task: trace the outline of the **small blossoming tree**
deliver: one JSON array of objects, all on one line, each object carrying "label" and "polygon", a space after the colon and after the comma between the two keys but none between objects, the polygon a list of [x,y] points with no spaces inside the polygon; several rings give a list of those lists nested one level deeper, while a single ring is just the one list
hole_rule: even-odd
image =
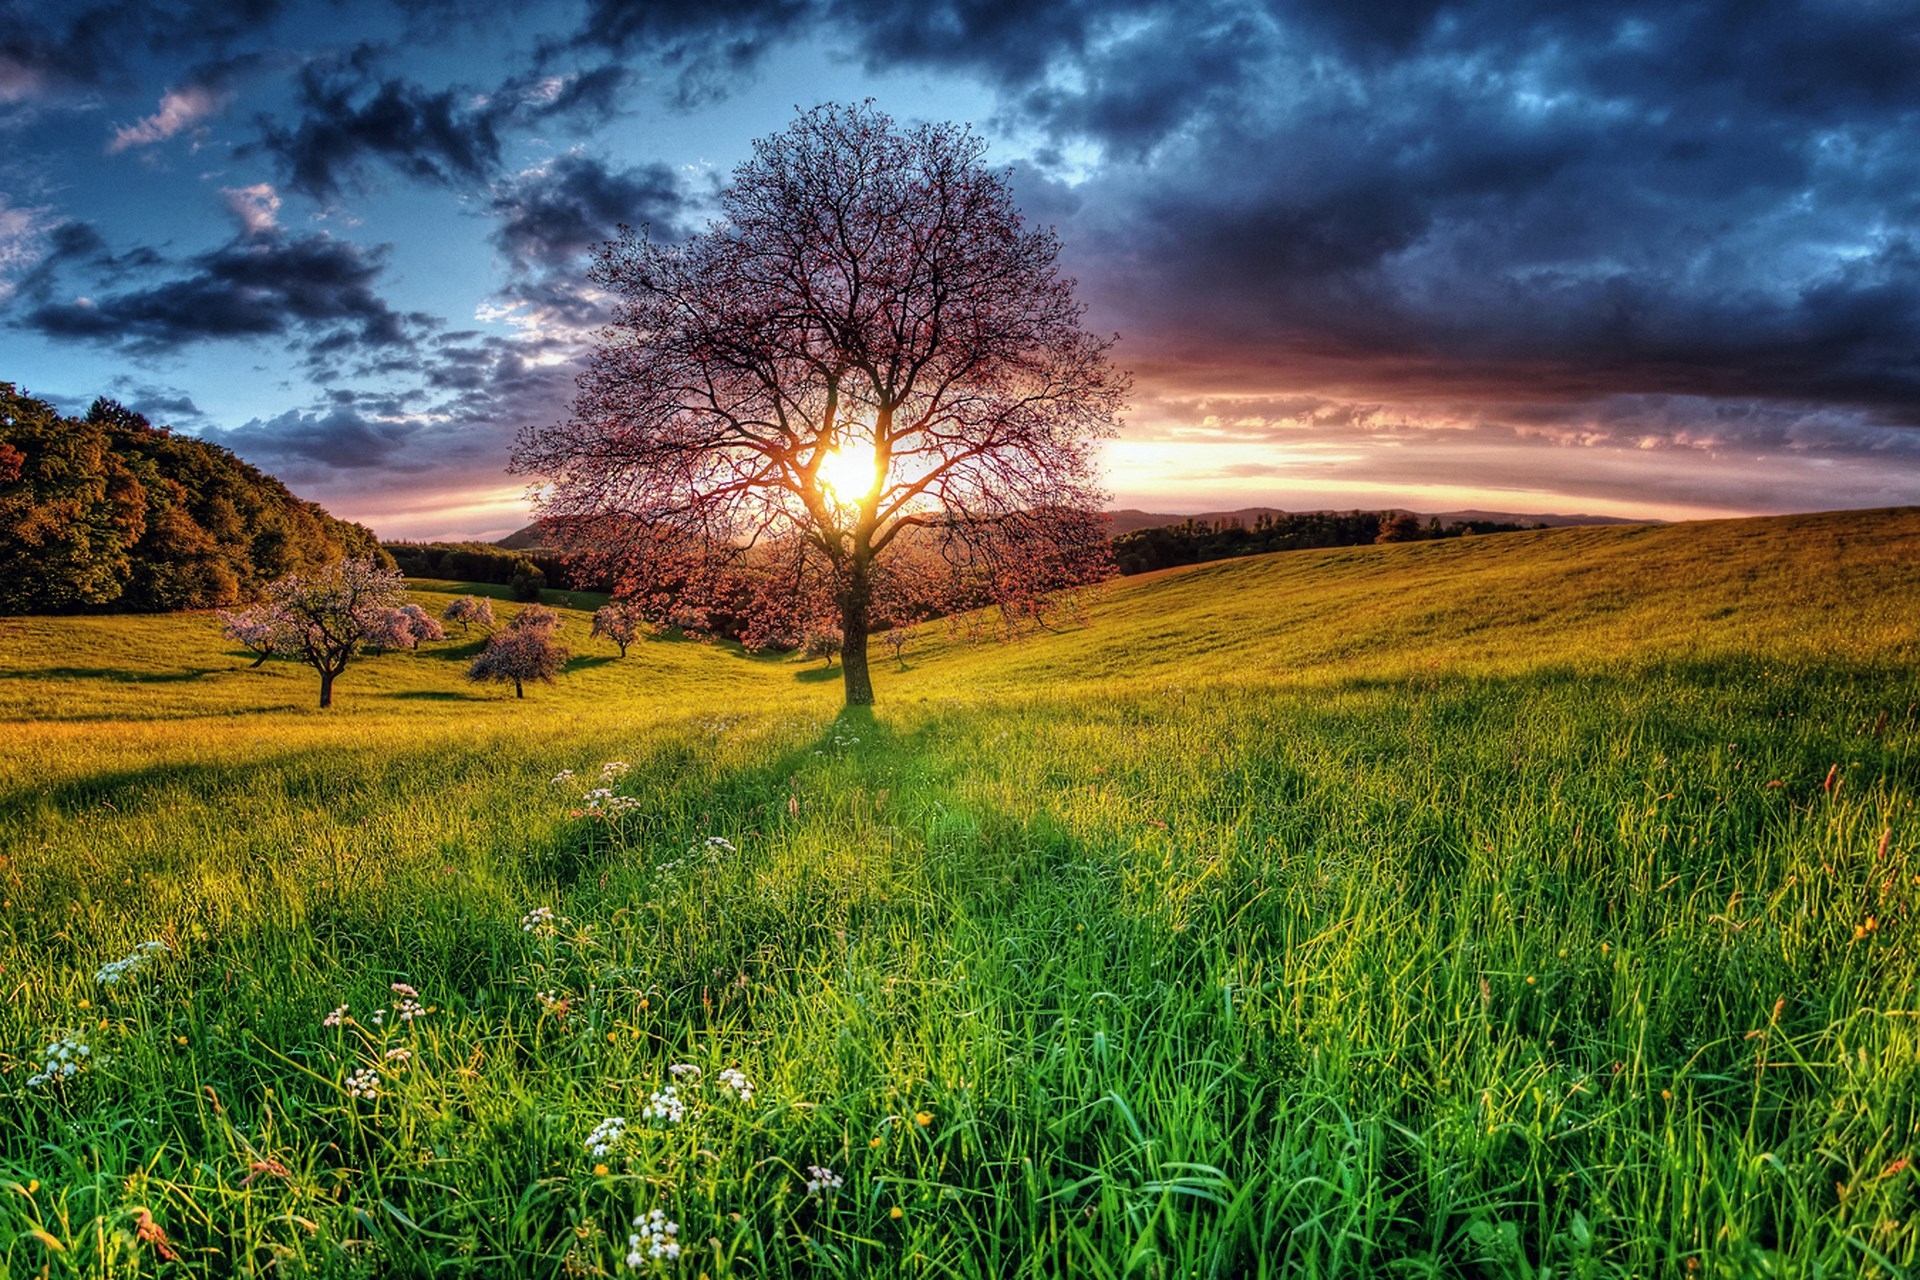
[{"label": "small blossoming tree", "polygon": [[311,573],[293,574],[268,585],[262,613],[269,630],[272,652],[299,659],[314,668],[320,676],[320,707],[331,706],[333,682],[365,644],[385,626],[387,615],[402,608],[402,576],[369,558],[341,559]]},{"label": "small blossoming tree", "polygon": [[644,634],[644,623],[641,612],[636,606],[625,602],[615,602],[595,611],[590,635],[594,638],[604,637],[612,641],[618,646],[621,658],[626,656],[628,646]]},{"label": "small blossoming tree", "polygon": [[414,649],[421,643],[445,639],[444,628],[418,605],[410,603],[397,608],[380,611],[373,617],[365,643],[381,649]]},{"label": "small blossoming tree", "polygon": [[538,605],[529,605],[517,614],[507,629],[495,634],[467,672],[467,679],[475,681],[512,682],[517,697],[524,697],[524,682],[536,680],[551,684],[571,655],[568,649],[556,643],[553,637],[561,625],[559,616],[554,610]]},{"label": "small blossoming tree", "polygon": [[252,668],[258,668],[274,655],[274,630],[264,608],[255,607],[233,612],[222,610],[215,611],[224,624],[222,637],[238,642],[256,655]]},{"label": "small blossoming tree", "polygon": [[458,624],[464,637],[471,624],[491,628],[495,621],[491,601],[487,599],[463,596],[451,602],[442,613],[442,620]]}]

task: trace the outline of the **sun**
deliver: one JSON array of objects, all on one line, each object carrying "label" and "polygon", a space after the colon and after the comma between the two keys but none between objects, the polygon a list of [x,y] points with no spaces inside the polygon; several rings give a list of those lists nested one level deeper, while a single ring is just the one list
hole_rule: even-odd
[{"label": "sun", "polygon": [[876,454],[871,442],[847,441],[838,449],[827,454],[820,462],[817,474],[822,485],[838,503],[855,503],[872,490],[876,482]]}]

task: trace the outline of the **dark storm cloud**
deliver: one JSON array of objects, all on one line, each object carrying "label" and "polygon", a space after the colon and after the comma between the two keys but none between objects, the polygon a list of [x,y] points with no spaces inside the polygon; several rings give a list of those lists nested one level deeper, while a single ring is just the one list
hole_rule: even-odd
[{"label": "dark storm cloud", "polygon": [[310,64],[299,73],[297,93],[299,118],[292,126],[262,119],[262,145],[284,163],[287,186],[323,201],[330,199],[365,159],[380,158],[408,177],[441,184],[484,180],[499,167],[501,143],[499,125],[509,106],[491,99],[474,106],[472,93],[453,89],[432,92],[398,78],[382,78],[374,72],[383,52],[364,44],[340,62]]},{"label": "dark storm cloud", "polygon": [[[1142,11],[1061,60],[1018,101],[1030,124],[1101,147],[1105,158],[1078,187],[1050,186],[1043,172],[1022,175],[1022,196],[1058,219],[1097,320],[1127,333],[1129,359],[1149,377],[1311,386],[1384,395],[1511,394],[1517,386],[1574,398],[1633,392],[1849,403],[1873,408],[1889,422],[1920,423],[1920,156],[1907,140],[1920,103],[1920,23],[1913,8],[1860,7],[1817,18],[1785,6],[1620,9],[1452,5],[1209,11],[1213,25]],[[1127,87],[1163,85],[1144,106]]]},{"label": "dark storm cloud", "polygon": [[128,407],[148,418],[151,423],[170,426],[200,426],[209,422],[208,418],[188,393],[179,389],[151,385],[126,376],[114,379],[113,395]]},{"label": "dark storm cloud", "polygon": [[393,57],[392,51],[364,43],[342,58],[310,62],[299,74],[292,122],[261,117],[259,146],[280,159],[288,187],[327,202],[356,179],[367,162],[378,159],[408,178],[439,185],[478,185],[498,175],[504,138],[512,129],[553,124],[569,130],[587,129],[612,119],[632,74],[618,63],[603,63],[573,74],[519,73],[485,93],[464,85],[434,90],[381,70]]},{"label": "dark storm cloud", "polygon": [[110,0],[106,3],[69,5],[29,3],[25,0],[5,0],[0,5],[0,101],[38,91],[93,86],[126,77],[130,57],[138,53],[221,52],[238,39],[268,27],[280,17],[285,7],[277,0]]},{"label": "dark storm cloud", "polygon": [[150,247],[139,246],[120,254],[113,253],[97,228],[91,223],[79,220],[69,220],[55,226],[47,233],[45,250],[33,267],[18,282],[18,296],[43,304],[50,298],[58,275],[65,268],[79,268],[89,271],[96,280],[114,282],[161,265],[163,258]]},{"label": "dark storm cloud", "polygon": [[516,271],[577,268],[581,256],[614,236],[619,226],[651,225],[656,235],[675,238],[688,200],[673,170],[660,163],[615,170],[587,154],[561,156],[540,169],[523,174],[497,189],[492,211],[502,220],[492,239]]},{"label": "dark storm cloud", "polygon": [[202,436],[269,470],[309,471],[315,465],[331,470],[361,471],[389,466],[421,428],[419,421],[388,421],[372,415],[350,394],[332,397],[333,403],[317,410],[289,410],[270,419],[254,419],[232,431],[208,430]]},{"label": "dark storm cloud", "polygon": [[604,49],[622,58],[639,54],[677,73],[677,98],[685,106],[725,96],[730,81],[752,66],[777,40],[802,31],[818,18],[818,5],[807,0],[588,0],[585,16],[570,40],[557,42],[546,49],[549,58],[562,49]]},{"label": "dark storm cloud", "polygon": [[190,259],[188,273],[149,286],[67,303],[43,302],[25,315],[24,325],[52,337],[80,339],[148,354],[177,349],[198,341],[298,334],[324,344],[346,333],[354,343],[373,348],[403,348],[411,343],[410,329],[420,318],[395,313],[373,288],[384,255],[321,234],[295,239],[255,235]]}]

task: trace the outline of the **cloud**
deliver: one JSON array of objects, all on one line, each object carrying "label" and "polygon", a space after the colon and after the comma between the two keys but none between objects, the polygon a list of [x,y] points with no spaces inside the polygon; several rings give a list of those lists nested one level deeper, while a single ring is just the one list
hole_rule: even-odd
[{"label": "cloud", "polygon": [[[5,27],[0,27],[0,102],[15,101],[65,90],[95,88],[125,77],[141,55],[220,54],[236,41],[258,33],[281,18],[286,7],[282,0],[83,0],[79,3],[8,5]],[[192,83],[213,84],[214,79],[196,74]]]},{"label": "cloud", "polygon": [[242,188],[222,188],[221,192],[230,211],[240,223],[244,234],[250,237],[271,236],[280,231],[277,215],[282,201],[271,184],[258,183]]},{"label": "cloud", "polygon": [[323,202],[335,196],[366,159],[378,157],[409,178],[442,185],[485,181],[499,166],[501,146],[498,124],[511,107],[455,89],[432,92],[398,78],[379,78],[373,71],[382,51],[361,44],[344,61],[309,64],[298,77],[299,122],[289,127],[262,119],[262,145],[279,158],[286,170],[286,185]]},{"label": "cloud", "polygon": [[421,318],[396,314],[372,287],[384,263],[385,250],[368,251],[321,233],[297,239],[254,235],[189,259],[189,272],[156,284],[67,303],[44,302],[24,316],[23,325],[53,337],[84,340],[145,355],[174,350],[204,341],[293,335],[319,347],[345,339],[374,350],[407,347]]},{"label": "cloud", "polygon": [[18,289],[18,278],[27,275],[44,257],[43,243],[49,230],[48,209],[36,207],[19,207],[11,205],[4,194],[0,194],[0,302],[9,299]]},{"label": "cloud", "polygon": [[204,85],[188,85],[181,88],[168,90],[161,98],[158,112],[133,124],[117,129],[107,148],[109,154],[166,140],[185,130],[193,128],[224,109],[229,96]]},{"label": "cloud", "polygon": [[[1147,8],[1078,44],[1061,43],[1049,70],[1010,109],[1053,138],[1100,147],[1106,159],[1072,187],[1033,167],[1020,173],[1021,196],[1057,219],[1097,325],[1120,330],[1143,386],[1282,388],[1392,400],[1533,395],[1575,402],[1619,393],[1837,403],[1872,409],[1884,423],[1920,424],[1920,164],[1906,138],[1920,101],[1920,77],[1895,77],[1874,44],[1911,52],[1915,33],[1887,12],[1856,7],[1820,32],[1795,15],[1728,8],[1523,7],[1469,5],[1287,10],[1271,21],[1242,6],[1210,5],[1211,25]],[[1145,111],[1121,89],[1149,81],[1124,71],[1150,47],[1168,83]],[[1796,65],[1802,49],[1815,68],[1861,56],[1865,82],[1828,86]]]},{"label": "cloud", "polygon": [[368,161],[379,160],[410,179],[443,186],[480,186],[499,175],[506,132],[534,125],[587,127],[611,120],[632,78],[628,69],[616,63],[604,63],[579,72],[515,74],[486,93],[463,85],[434,90],[402,78],[379,73],[388,51],[363,43],[344,57],[311,62],[299,73],[296,95],[297,120],[287,125],[262,116],[260,146],[277,157],[284,168],[287,187],[325,202],[359,178]]},{"label": "cloud", "polygon": [[201,437],[230,449],[258,465],[277,472],[283,470],[311,478],[316,467],[329,471],[363,471],[388,467],[425,424],[404,417],[396,418],[365,412],[351,392],[322,410],[288,410],[269,419],[252,419],[235,431],[206,430]]},{"label": "cloud", "polygon": [[496,187],[491,211],[502,220],[492,239],[516,272],[577,268],[585,253],[613,237],[619,226],[651,225],[659,236],[677,238],[690,200],[675,172],[664,164],[651,164],[616,170],[586,154],[563,155]]}]

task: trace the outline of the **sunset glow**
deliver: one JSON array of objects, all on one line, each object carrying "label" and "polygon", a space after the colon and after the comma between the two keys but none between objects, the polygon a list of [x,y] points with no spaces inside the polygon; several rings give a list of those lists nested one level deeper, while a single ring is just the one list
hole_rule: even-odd
[{"label": "sunset glow", "polygon": [[822,460],[817,474],[824,488],[830,492],[836,502],[845,505],[856,504],[878,484],[876,451],[871,441],[847,440]]}]

